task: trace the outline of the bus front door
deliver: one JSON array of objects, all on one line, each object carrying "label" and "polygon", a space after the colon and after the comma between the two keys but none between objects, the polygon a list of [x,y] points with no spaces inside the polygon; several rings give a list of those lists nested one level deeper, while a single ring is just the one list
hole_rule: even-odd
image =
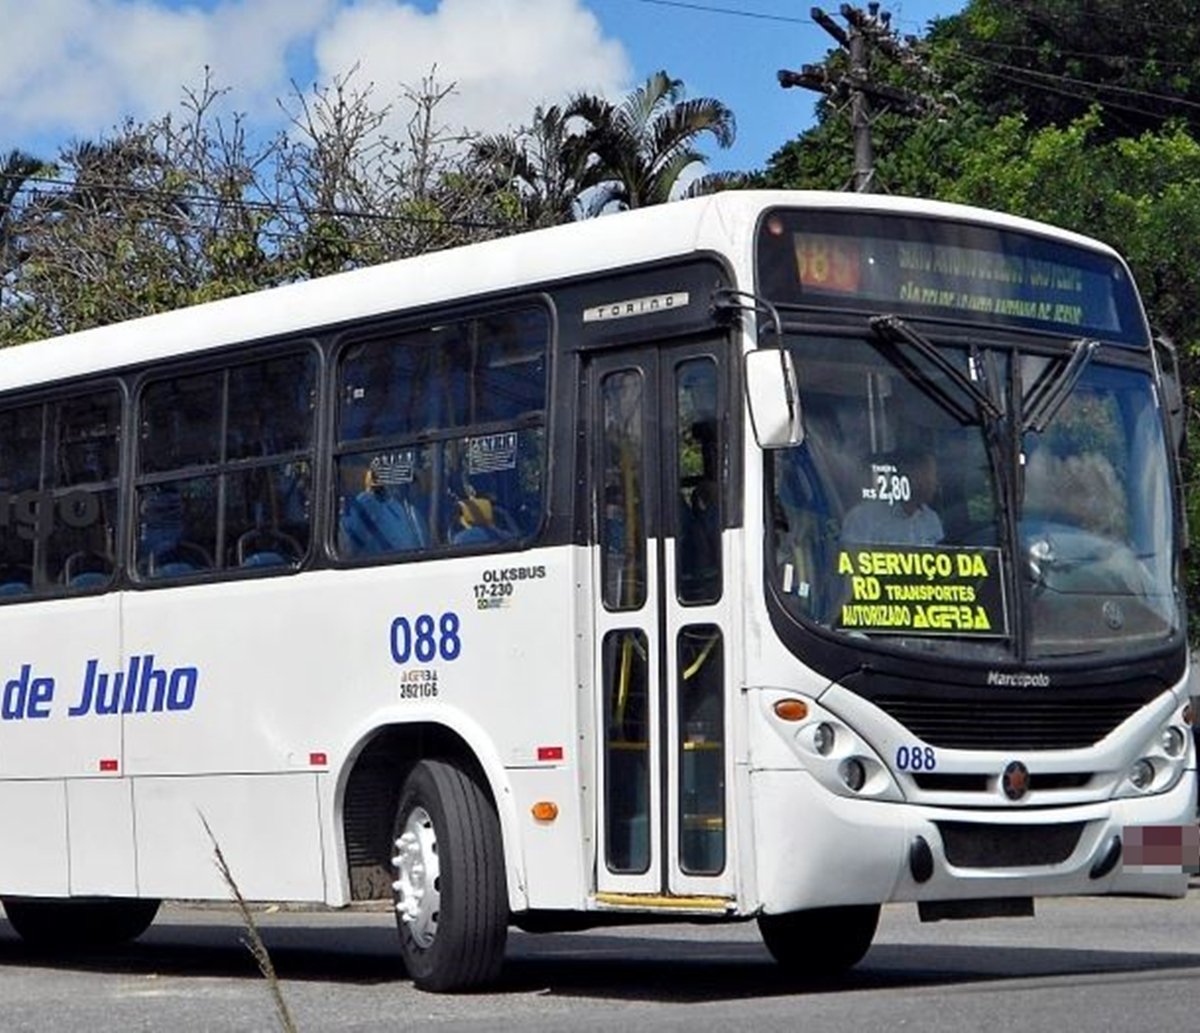
[{"label": "bus front door", "polygon": [[644,898],[706,898],[712,907],[733,893],[726,795],[730,777],[726,716],[729,655],[726,632],[729,601],[728,548],[722,538],[731,498],[728,371],[724,351],[711,343],[611,351],[590,360],[587,381],[591,450],[588,467],[591,496],[595,633],[597,829],[596,882],[598,899],[637,904]]}]

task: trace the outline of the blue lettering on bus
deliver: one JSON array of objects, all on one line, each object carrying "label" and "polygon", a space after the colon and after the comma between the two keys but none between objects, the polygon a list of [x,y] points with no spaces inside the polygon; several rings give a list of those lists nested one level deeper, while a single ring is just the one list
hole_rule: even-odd
[{"label": "blue lettering on bus", "polygon": [[392,622],[390,632],[390,650],[393,661],[400,666],[413,660],[422,663],[428,663],[438,658],[444,661],[453,661],[460,655],[462,646],[460,635],[460,619],[457,613],[448,610],[437,618],[430,614],[421,614],[414,619],[398,615]]},{"label": "blue lettering on bus", "polygon": [[[86,661],[77,700],[66,709],[66,717],[98,716],[188,711],[194,706],[199,682],[199,670],[196,666],[159,667],[153,653],[131,656],[125,669],[116,672],[101,670],[100,660],[93,658]],[[0,694],[0,721],[50,718],[56,687],[55,678],[34,673],[33,664],[22,664],[18,675],[6,681]]]},{"label": "blue lettering on bus", "polygon": [[0,702],[0,716],[3,720],[36,719],[50,717],[49,707],[54,694],[54,681],[51,677],[32,677],[32,664],[23,664],[17,677],[6,682]]}]

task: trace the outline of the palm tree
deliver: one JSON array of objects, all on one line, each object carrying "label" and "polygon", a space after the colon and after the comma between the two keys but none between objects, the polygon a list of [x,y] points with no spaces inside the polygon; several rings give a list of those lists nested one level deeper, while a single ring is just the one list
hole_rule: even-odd
[{"label": "palm tree", "polygon": [[532,228],[570,222],[580,213],[579,195],[597,183],[598,164],[592,159],[582,137],[568,128],[569,117],[557,104],[547,108],[536,107],[531,124],[511,133],[484,136],[473,144],[471,154],[476,163],[496,177],[502,190],[511,190],[521,209],[521,223]]},{"label": "palm tree", "polygon": [[564,113],[566,119],[580,118],[586,127],[582,137],[595,165],[591,174],[599,180],[600,188],[588,206],[593,214],[611,206],[630,209],[668,201],[688,168],[706,162],[706,157],[694,148],[698,138],[709,133],[723,149],[734,142],[736,127],[733,111],[714,98],[686,99],[683,82],[659,70],[629,94],[618,106],[596,96],[581,93],[571,100]]},{"label": "palm tree", "polygon": [[19,194],[32,178],[45,171],[45,163],[26,153],[16,149],[8,152],[0,166],[0,275],[9,270],[9,251],[14,233],[13,207]]}]

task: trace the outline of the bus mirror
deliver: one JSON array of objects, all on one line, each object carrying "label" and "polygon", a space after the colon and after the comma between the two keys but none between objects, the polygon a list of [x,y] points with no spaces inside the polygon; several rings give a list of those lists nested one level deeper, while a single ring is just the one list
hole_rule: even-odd
[{"label": "bus mirror", "polygon": [[800,444],[804,438],[794,364],[791,353],[781,348],[764,348],[746,353],[744,357],[745,387],[754,434],[761,448],[779,448]]},{"label": "bus mirror", "polygon": [[1182,451],[1186,437],[1186,411],[1182,389],[1182,382],[1177,351],[1172,341],[1163,335],[1155,333],[1153,340],[1162,383],[1163,400],[1173,444],[1177,453]]}]

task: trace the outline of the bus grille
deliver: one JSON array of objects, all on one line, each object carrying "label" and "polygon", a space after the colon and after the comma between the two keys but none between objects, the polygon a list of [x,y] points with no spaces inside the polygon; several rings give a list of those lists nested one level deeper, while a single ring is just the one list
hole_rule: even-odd
[{"label": "bus grille", "polygon": [[[920,789],[932,792],[991,792],[991,781],[996,776],[983,773],[910,773],[910,777]],[[1048,772],[1029,775],[1029,791],[1058,791],[1082,788],[1091,781],[1093,774],[1089,772]]]},{"label": "bus grille", "polygon": [[1138,710],[1142,703],[1136,700],[1005,701],[1000,699],[976,701],[894,697],[875,697],[874,703],[927,744],[944,748],[1030,751],[1083,748],[1097,743]]},{"label": "bus grille", "polygon": [[1048,825],[995,825],[960,822],[936,822],[942,841],[947,862],[952,866],[966,868],[988,868],[1035,867],[1062,863],[1074,852],[1085,826],[1083,822]]}]

